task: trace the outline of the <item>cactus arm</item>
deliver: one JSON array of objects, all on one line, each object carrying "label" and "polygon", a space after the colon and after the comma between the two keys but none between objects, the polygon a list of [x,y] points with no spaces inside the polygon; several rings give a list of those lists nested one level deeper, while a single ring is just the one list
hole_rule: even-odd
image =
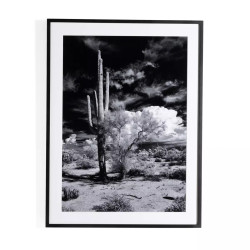
[{"label": "cactus arm", "polygon": [[105,112],[107,112],[109,108],[109,72],[106,72],[106,89],[105,104]]},{"label": "cactus arm", "polygon": [[103,63],[102,59],[99,59],[99,75],[98,80],[99,78],[98,89],[98,97],[99,101],[98,110],[98,120],[99,122],[103,122],[104,120],[104,115],[103,98]]},{"label": "cactus arm", "polygon": [[96,91],[94,89],[95,106],[95,110],[97,120],[98,118],[98,99]]},{"label": "cactus arm", "polygon": [[87,95],[87,99],[88,109],[88,119],[90,127],[93,127],[92,120],[91,110],[90,97],[91,96]]},{"label": "cactus arm", "polygon": [[98,82],[99,80],[99,76],[100,62],[101,56],[101,52],[102,51],[98,50]]}]

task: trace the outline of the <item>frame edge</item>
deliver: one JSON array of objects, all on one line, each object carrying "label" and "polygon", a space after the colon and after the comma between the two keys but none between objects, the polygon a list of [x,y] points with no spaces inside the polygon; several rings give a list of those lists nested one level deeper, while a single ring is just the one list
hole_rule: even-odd
[{"label": "frame edge", "polygon": [[[48,18],[47,21],[47,89],[46,128],[46,199],[46,203],[45,226],[51,228],[56,228],[60,227],[62,228],[71,227],[84,228],[82,227],[95,228],[165,228],[202,228],[202,106],[203,84],[203,26],[204,22],[201,20],[147,20],[103,19],[58,19]],[[198,166],[197,183],[198,187],[197,208],[197,223],[193,224],[165,225],[155,224],[149,225],[151,224],[111,224],[50,224],[49,219],[49,202],[50,162],[50,41],[51,23],[53,22],[69,22],[73,23],[78,22],[110,23],[159,23],[166,24],[170,23],[175,24],[198,24],[198,34],[199,40],[198,44],[199,48],[198,71],[198,143],[198,156]]]},{"label": "frame edge", "polygon": [[46,165],[46,209],[45,222],[45,226],[48,227],[50,226],[49,219],[49,188],[50,172],[49,174],[50,168],[50,25],[51,21],[47,18],[47,99],[46,106],[47,104],[46,117]]}]

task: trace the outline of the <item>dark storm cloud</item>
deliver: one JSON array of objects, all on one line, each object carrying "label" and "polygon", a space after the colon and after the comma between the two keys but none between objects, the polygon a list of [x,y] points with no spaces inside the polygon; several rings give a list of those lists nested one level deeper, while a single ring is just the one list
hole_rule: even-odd
[{"label": "dark storm cloud", "polygon": [[73,133],[75,132],[71,129],[69,127],[68,129],[65,125],[64,127],[63,132],[65,135],[66,136]]},{"label": "dark storm cloud", "polygon": [[110,109],[126,108],[127,110],[136,111],[148,106],[163,106],[167,108],[176,110],[183,119],[184,126],[186,122],[186,94],[187,48],[187,39],[183,37],[75,37],[66,37],[64,39],[64,52],[63,71],[64,77],[63,86],[64,90],[63,99],[63,113],[66,131],[83,131],[90,134],[87,118],[87,105],[86,96],[90,95],[93,100],[93,90],[97,88],[97,50],[101,49],[104,67],[104,71],[110,70]]},{"label": "dark storm cloud", "polygon": [[157,39],[153,39],[149,41],[148,47],[144,50],[142,51],[145,57],[145,60],[148,60],[152,62],[156,62],[162,59],[165,61],[170,61],[174,60],[174,61],[182,59],[185,55],[186,47],[187,46],[186,39],[185,37],[180,37],[176,38],[172,37],[165,37],[167,38]]}]

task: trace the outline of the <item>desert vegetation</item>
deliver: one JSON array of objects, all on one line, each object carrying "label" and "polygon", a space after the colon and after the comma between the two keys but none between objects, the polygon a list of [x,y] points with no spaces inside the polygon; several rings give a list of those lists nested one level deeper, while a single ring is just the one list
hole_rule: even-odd
[{"label": "desert vegetation", "polygon": [[[172,212],[185,211],[185,201],[182,197],[185,193],[186,170],[185,159],[186,150],[184,146],[172,147],[163,144],[159,146],[152,145],[145,149],[143,144],[139,145],[129,153],[122,165],[117,161],[117,157],[112,148],[107,145],[106,153],[107,181],[103,183],[99,178],[99,169],[97,151],[97,144],[95,139],[89,139],[79,144],[68,144],[64,147],[68,149],[63,150],[63,186],[63,211],[97,211],[101,212],[110,211],[135,211],[136,207],[140,211],[153,211],[149,204],[152,198],[160,211]],[[143,199],[148,204],[142,203]],[[156,202],[154,197],[158,197]],[[167,194],[168,198],[164,198]]]},{"label": "desert vegetation", "polygon": [[[91,136],[78,141],[79,135],[72,134],[64,140],[62,158],[62,175],[63,179],[62,200],[62,210],[66,212],[77,211],[116,212],[147,211],[176,212],[185,211],[185,207],[186,173],[186,144],[181,143],[158,141],[162,138],[171,138],[170,134],[176,134],[175,130],[170,127],[176,126],[182,131],[181,119],[176,118],[176,112],[168,111],[165,107],[155,106],[145,107],[137,111],[129,111],[123,106],[109,108],[109,97],[110,77],[107,69],[105,79],[103,72],[103,62],[100,51],[98,51],[97,79],[98,83],[97,90],[89,91],[86,97],[87,120]],[[164,113],[171,121],[162,118]]]},{"label": "desert vegetation", "polygon": [[67,201],[72,199],[76,199],[79,195],[79,190],[73,188],[67,187],[63,187],[62,192],[62,199],[63,201]]},{"label": "desert vegetation", "polygon": [[130,202],[123,197],[121,196],[116,195],[112,197],[108,197],[106,202],[102,203],[104,204],[94,206],[93,209],[94,210],[98,212],[129,212],[133,211],[132,207],[130,204]]},{"label": "desert vegetation", "polygon": [[166,211],[164,212],[185,212],[186,210],[186,196],[181,196],[183,197],[177,197],[171,205],[172,206],[170,206],[164,210]]}]

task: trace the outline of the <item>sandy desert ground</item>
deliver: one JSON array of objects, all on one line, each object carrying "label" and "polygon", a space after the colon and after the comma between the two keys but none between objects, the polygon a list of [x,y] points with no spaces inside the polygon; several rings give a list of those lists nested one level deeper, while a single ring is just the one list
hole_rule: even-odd
[{"label": "sandy desert ground", "polygon": [[[112,167],[110,161],[107,161],[107,171],[109,180],[106,184],[98,180],[98,174],[99,170],[97,161],[89,159],[86,163],[80,164],[78,163],[83,161],[76,158],[76,159],[69,163],[63,165],[63,177],[62,182],[63,188],[74,189],[78,190],[78,197],[75,199],[70,199],[66,201],[62,201],[62,207],[63,211],[95,211],[95,207],[103,204],[113,197],[120,197],[131,205],[132,211],[139,212],[164,212],[166,208],[171,207],[176,198],[185,196],[186,192],[186,183],[182,176],[171,177],[171,173],[175,173],[179,171],[182,173],[186,171],[186,167],[184,166],[175,165],[174,162],[166,162],[162,159],[152,157],[142,160],[138,158],[138,155],[134,154],[130,160],[132,170],[136,169],[139,171],[128,172],[125,179],[121,180],[118,178],[120,174],[112,172]],[[71,146],[67,146],[68,151],[69,149],[77,154],[78,153],[76,147]],[[91,166],[86,166],[89,162]]]}]

